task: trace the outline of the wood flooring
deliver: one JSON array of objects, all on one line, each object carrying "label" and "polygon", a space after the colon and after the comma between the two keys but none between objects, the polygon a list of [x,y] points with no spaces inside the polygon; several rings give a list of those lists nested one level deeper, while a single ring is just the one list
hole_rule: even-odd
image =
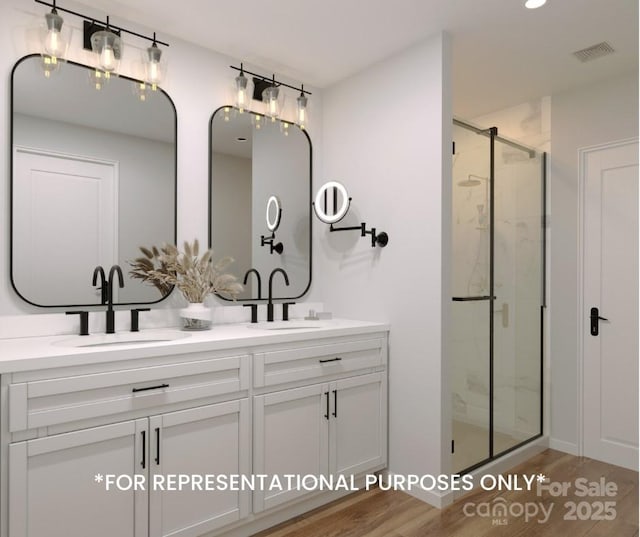
[{"label": "wood flooring", "polygon": [[[577,457],[551,450],[547,450],[505,474],[517,475],[544,474],[548,479],[544,484],[568,482],[567,496],[554,496],[555,489],[538,491],[536,486],[530,491],[488,491],[477,488],[446,509],[438,510],[400,491],[376,489],[361,491],[256,535],[255,537],[638,537],[638,473],[590,459]],[[580,488],[575,481],[584,477],[588,483],[597,482],[614,483],[617,488],[615,495],[603,496],[603,490],[594,490],[595,496],[577,496]],[[506,516],[492,516],[492,510],[507,508]],[[525,520],[526,508],[533,514],[529,520]],[[549,515],[545,521],[541,509],[541,504]],[[539,512],[533,516],[535,507]]]}]

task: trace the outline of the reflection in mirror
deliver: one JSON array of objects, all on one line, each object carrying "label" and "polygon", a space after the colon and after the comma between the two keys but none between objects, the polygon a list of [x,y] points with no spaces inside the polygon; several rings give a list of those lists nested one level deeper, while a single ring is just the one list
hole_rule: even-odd
[{"label": "reflection in mirror", "polygon": [[[144,103],[133,94],[133,81],[124,77],[114,78],[98,92],[89,82],[91,68],[68,61],[50,78],[43,77],[39,54],[22,58],[14,68],[12,76],[12,251],[11,270],[13,287],[24,300],[39,306],[100,305],[102,292],[91,285],[94,267],[101,265],[106,269],[118,263],[127,274],[128,261],[139,257],[139,245],[176,243],[176,113],[170,98],[162,91],[149,92]],[[151,303],[163,298],[156,289],[126,277],[124,289],[114,289],[114,304]]]},{"label": "reflection in mirror", "polygon": [[[311,144],[307,133],[291,123],[288,129],[282,129],[280,121],[262,121],[261,128],[257,130],[252,124],[252,119],[256,114],[240,113],[229,106],[217,110],[211,118],[210,191],[210,245],[218,255],[229,255],[234,258],[241,276],[251,268],[257,269],[265,281],[274,268],[283,268],[289,276],[290,286],[286,286],[282,278],[273,279],[273,297],[280,299],[300,298],[308,289],[311,279]],[[257,279],[250,277],[239,300],[257,299]],[[266,248],[260,244],[277,230],[276,244]],[[282,245],[282,255],[271,255],[278,243]]]}]

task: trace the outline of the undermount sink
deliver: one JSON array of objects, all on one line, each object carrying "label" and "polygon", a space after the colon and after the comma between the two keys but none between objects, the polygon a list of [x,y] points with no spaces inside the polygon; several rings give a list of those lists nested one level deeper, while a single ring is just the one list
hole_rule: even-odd
[{"label": "undermount sink", "polygon": [[323,328],[325,326],[318,321],[294,320],[292,321],[285,321],[263,322],[248,324],[248,328],[273,331],[276,330],[292,330],[315,329]]},{"label": "undermount sink", "polygon": [[79,348],[90,347],[100,347],[121,345],[142,344],[173,341],[183,339],[191,336],[191,334],[175,330],[157,330],[149,332],[125,332],[113,334],[94,334],[86,336],[74,336],[63,340],[59,340],[52,343],[54,346]]}]

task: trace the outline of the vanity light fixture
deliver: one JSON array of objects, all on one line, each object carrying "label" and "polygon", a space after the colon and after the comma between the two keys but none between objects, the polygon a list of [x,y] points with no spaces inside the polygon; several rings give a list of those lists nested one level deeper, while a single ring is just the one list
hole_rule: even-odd
[{"label": "vanity light fixture", "polygon": [[63,20],[58,11],[68,13],[83,19],[84,36],[83,43],[85,49],[94,51],[96,58],[96,71],[91,76],[91,81],[95,88],[100,90],[112,75],[117,75],[117,71],[122,54],[123,46],[121,36],[123,32],[152,42],[151,46],[146,49],[143,61],[145,65],[145,81],[150,87],[144,89],[140,86],[133,89],[142,101],[148,89],[155,90],[162,81],[166,70],[166,63],[162,58],[162,52],[158,45],[168,46],[170,44],[157,40],[155,32],[151,37],[120,27],[110,24],[108,15],[105,22],[99,21],[92,17],[56,5],[56,0],[52,3],[42,0],[34,0],[35,2],[52,8],[51,12],[45,16],[47,29],[46,34],[43,38],[43,67],[47,76],[56,69],[60,59],[64,57],[69,41],[63,34],[62,30]]},{"label": "vanity light fixture", "polygon": [[[330,225],[330,232],[359,230],[361,233],[361,238],[371,234],[371,247],[377,246],[384,247],[388,244],[389,237],[386,232],[377,232],[376,228],[366,229],[366,223],[362,222],[359,226],[335,227],[333,225],[345,217],[349,209],[352,198],[348,196],[346,188],[340,183],[336,181],[329,181],[320,187],[312,204],[316,215],[322,222]],[[333,206],[333,210],[329,213],[329,197],[331,197]],[[338,200],[339,196],[341,199],[340,203]]]},{"label": "vanity light fixture", "polygon": [[[246,70],[242,62],[239,67],[231,65],[230,68],[241,72],[236,78],[236,107],[240,113],[249,108],[250,104],[248,94],[246,90],[248,81],[245,73],[253,76],[254,89],[253,94],[253,100],[262,101],[265,105],[264,115],[274,121],[281,115],[282,102],[283,98],[280,88],[285,87],[301,92],[296,102],[296,118],[295,123],[302,129],[306,129],[308,118],[307,114],[308,96],[313,94],[303,88],[305,86],[298,87],[276,80],[275,75],[268,77]],[[258,114],[252,113],[252,123],[258,129],[262,124],[265,118],[257,119]],[[285,130],[281,129],[285,134]]]}]

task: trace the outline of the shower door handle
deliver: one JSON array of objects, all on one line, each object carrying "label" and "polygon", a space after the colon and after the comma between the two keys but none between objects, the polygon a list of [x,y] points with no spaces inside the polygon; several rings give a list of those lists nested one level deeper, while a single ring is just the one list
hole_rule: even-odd
[{"label": "shower door handle", "polygon": [[599,336],[599,321],[601,320],[608,321],[608,319],[600,316],[599,313],[599,309],[596,307],[592,307],[590,311],[590,332],[592,336]]}]

